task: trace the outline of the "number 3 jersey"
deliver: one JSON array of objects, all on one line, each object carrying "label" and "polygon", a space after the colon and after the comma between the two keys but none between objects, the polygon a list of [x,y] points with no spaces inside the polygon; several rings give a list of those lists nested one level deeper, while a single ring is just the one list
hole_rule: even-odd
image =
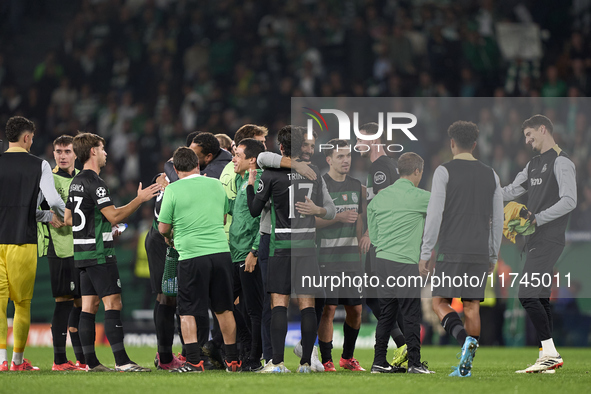
[{"label": "number 3 jersey", "polygon": [[253,203],[254,207],[262,209],[267,200],[271,200],[271,219],[272,227],[270,245],[270,256],[315,256],[316,241],[315,216],[299,214],[295,206],[296,202],[305,202],[306,196],[319,207],[323,206],[321,177],[316,166],[310,166],[316,172],[317,178],[314,182],[296,172],[289,169],[267,169],[263,171]]},{"label": "number 3 jersey", "polygon": [[92,170],[82,170],[72,181],[69,191],[68,201],[66,206],[71,212],[73,224],[74,254],[76,266],[80,268],[107,263],[116,263],[114,245],[111,224],[101,212],[103,208],[113,205],[109,190],[105,182]]}]

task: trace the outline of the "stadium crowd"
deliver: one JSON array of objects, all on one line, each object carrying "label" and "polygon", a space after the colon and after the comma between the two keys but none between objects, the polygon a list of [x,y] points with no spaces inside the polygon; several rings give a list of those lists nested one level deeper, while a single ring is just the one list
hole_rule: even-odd
[{"label": "stadium crowd", "polygon": [[[290,97],[307,96],[391,97],[474,96],[502,97],[531,96],[554,97],[585,97],[591,94],[588,7],[581,1],[577,9],[550,2],[463,1],[459,2],[385,1],[314,1],[277,3],[270,1],[83,1],[64,31],[59,47],[51,48],[35,68],[31,85],[17,86],[12,61],[0,50],[0,122],[5,123],[9,116],[25,114],[38,124],[38,143],[33,148],[36,154],[51,158],[47,150],[57,136],[83,130],[97,133],[105,138],[113,160],[105,172],[121,174],[121,183],[147,181],[191,130],[200,130],[233,135],[242,123],[266,124],[273,134],[290,120]],[[539,61],[505,60],[501,55],[495,22],[536,22],[550,37],[543,42],[544,55]],[[551,117],[564,131],[565,141],[558,141],[576,161],[579,180],[588,180],[591,169],[588,152],[591,145],[591,119],[583,110],[568,113],[558,107]],[[506,138],[487,112],[473,120],[492,128],[485,149],[477,153],[484,163],[503,162],[502,181],[509,181],[524,163],[518,162],[526,152]],[[443,132],[435,137],[440,143],[446,139]],[[271,141],[270,150],[278,150]],[[432,159],[426,155],[428,168]],[[497,117],[512,116],[508,112]]]}]

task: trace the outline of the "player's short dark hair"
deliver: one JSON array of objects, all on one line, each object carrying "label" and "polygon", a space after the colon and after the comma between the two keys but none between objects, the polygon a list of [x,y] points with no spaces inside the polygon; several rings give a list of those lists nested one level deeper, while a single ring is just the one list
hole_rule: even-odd
[{"label": "player's short dark hair", "polygon": [[239,145],[242,140],[246,138],[253,138],[256,136],[267,136],[269,130],[265,126],[261,126],[252,124],[246,124],[239,128],[234,137],[235,146]]},{"label": "player's short dark hair", "polygon": [[237,146],[244,146],[244,150],[245,158],[248,159],[253,158],[257,158],[260,153],[265,151],[265,147],[262,142],[251,138],[246,138],[241,141]]},{"label": "player's short dark hair", "polygon": [[292,157],[292,125],[287,125],[279,130],[278,135],[278,140],[279,144],[283,147],[285,157]]},{"label": "player's short dark hair", "polygon": [[206,132],[201,132],[193,139],[193,143],[194,143],[201,147],[201,152],[203,155],[207,155],[211,153],[214,157],[218,154],[220,150],[220,144],[218,140],[212,133]]},{"label": "player's short dark hair", "polygon": [[73,139],[75,138],[69,135],[62,135],[58,137],[53,141],[53,144],[54,150],[56,146],[63,146],[65,147],[71,144],[73,144]]},{"label": "player's short dark hair", "polygon": [[5,131],[6,136],[9,142],[18,142],[22,134],[26,132],[35,132],[35,123],[21,116],[15,116],[10,118],[7,122],[6,126]]},{"label": "player's short dark hair", "polygon": [[226,150],[230,151],[232,147],[232,140],[228,135],[220,133],[221,134],[216,134],[215,136],[218,140],[220,143],[220,147]]},{"label": "player's short dark hair", "polygon": [[464,121],[455,121],[448,129],[448,136],[455,141],[459,148],[464,149],[471,149],[478,138],[479,130],[476,124],[472,122]]},{"label": "player's short dark hair", "polygon": [[190,147],[190,146],[193,142],[194,138],[199,134],[203,132],[199,131],[195,131],[190,133],[189,133],[186,139],[186,147]]},{"label": "player's short dark hair", "polygon": [[338,150],[342,150],[344,149],[339,149],[350,145],[347,141],[339,139],[332,139],[325,144],[330,146],[331,144],[332,148],[323,149],[323,151],[326,157],[332,157],[335,151],[336,153]]},{"label": "player's short dark hair", "polygon": [[537,130],[542,124],[551,135],[553,132],[553,124],[549,118],[543,115],[538,114],[531,117],[523,122],[521,132],[522,130],[522,134],[526,128],[533,128]]},{"label": "player's short dark hair", "polygon": [[400,176],[407,176],[412,175],[418,168],[421,173],[424,167],[424,160],[417,154],[413,152],[408,152],[401,155],[398,160],[398,170]]},{"label": "player's short dark hair", "polygon": [[198,158],[194,151],[187,147],[180,147],[175,150],[173,157],[173,164],[175,168],[178,172],[189,172],[194,170],[199,165]]},{"label": "player's short dark hair", "polygon": [[105,141],[102,137],[92,133],[82,133],[82,132],[73,137],[73,148],[76,155],[79,161],[84,164],[90,159],[90,155],[91,149],[95,147],[99,147],[101,143],[105,146]]},{"label": "player's short dark hair", "polygon": [[303,127],[297,126],[292,126],[291,139],[291,151],[292,157],[299,157],[301,153],[301,149],[303,145],[307,138],[307,129]]},{"label": "player's short dark hair", "polygon": [[[370,122],[365,124],[364,124],[360,127],[359,128],[360,131],[363,130],[368,134],[370,135],[374,135],[378,132],[379,128],[378,124],[374,122]],[[384,142],[383,141],[382,138],[383,134],[379,138],[380,143]]]}]

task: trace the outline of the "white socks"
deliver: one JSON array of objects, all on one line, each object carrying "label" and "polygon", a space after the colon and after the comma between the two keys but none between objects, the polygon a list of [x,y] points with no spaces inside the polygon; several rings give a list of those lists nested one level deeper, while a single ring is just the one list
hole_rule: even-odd
[{"label": "white socks", "polygon": [[24,358],[24,354],[23,352],[19,353],[13,352],[12,361],[15,365],[19,365],[23,363]]},{"label": "white socks", "polygon": [[542,341],[542,349],[543,347],[542,355],[545,356],[557,357],[559,355],[557,351],[553,342],[553,339],[550,338],[550,339]]},{"label": "white socks", "polygon": [[5,361],[7,361],[7,349],[0,349],[0,364],[1,364]]}]

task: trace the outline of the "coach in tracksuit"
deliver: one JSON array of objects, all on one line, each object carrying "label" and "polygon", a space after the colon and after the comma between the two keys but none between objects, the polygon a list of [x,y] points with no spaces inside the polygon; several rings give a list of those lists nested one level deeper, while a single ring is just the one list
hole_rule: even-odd
[{"label": "coach in tracksuit", "polygon": [[[507,202],[527,193],[528,197],[527,206],[530,212],[530,220],[536,227],[535,232],[526,239],[527,256],[520,280],[525,277],[530,284],[520,284],[519,295],[520,301],[537,330],[541,345],[540,356],[535,364],[516,373],[551,371],[562,366],[563,361],[555,348],[552,338],[552,317],[549,298],[552,287],[543,285],[552,282],[543,280],[544,276],[552,278],[554,266],[563,251],[565,243],[565,235],[569,214],[576,206],[577,200],[575,167],[573,163],[554,141],[552,121],[543,115],[535,115],[523,123],[522,129],[526,142],[537,154],[516,177],[512,184],[503,188],[503,199]],[[541,280],[537,287],[531,279],[536,277]]]}]

